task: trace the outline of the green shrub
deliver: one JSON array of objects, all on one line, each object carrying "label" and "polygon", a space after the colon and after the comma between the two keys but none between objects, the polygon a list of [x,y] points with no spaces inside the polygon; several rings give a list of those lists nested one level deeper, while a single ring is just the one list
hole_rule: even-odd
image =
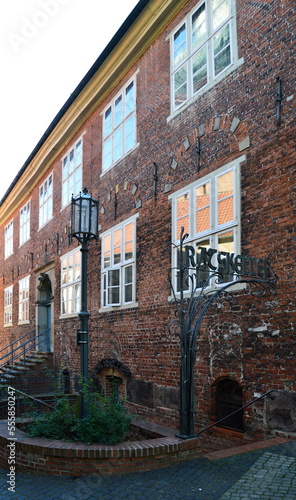
[{"label": "green shrub", "polygon": [[125,433],[129,430],[130,422],[130,418],[127,414],[122,404],[109,400],[101,396],[96,395],[92,397],[89,406],[89,413],[85,418],[78,420],[73,428],[78,439],[87,443],[114,444],[121,441]]},{"label": "green shrub", "polygon": [[26,430],[32,436],[44,437],[52,439],[71,439],[74,435],[72,429],[75,424],[76,418],[72,411],[68,400],[65,396],[56,400],[55,408],[52,412],[36,416],[37,415],[32,415],[34,419],[33,423],[29,424]]},{"label": "green shrub", "polygon": [[97,394],[88,394],[89,408],[88,414],[84,419],[79,419],[75,416],[68,400],[66,397],[57,398],[54,410],[50,413],[39,416],[34,415],[35,421],[28,425],[26,429],[30,436],[46,437],[51,439],[70,440],[78,440],[87,443],[114,444],[121,441],[125,433],[129,430],[130,422],[130,418],[127,414],[122,404],[112,401]]}]

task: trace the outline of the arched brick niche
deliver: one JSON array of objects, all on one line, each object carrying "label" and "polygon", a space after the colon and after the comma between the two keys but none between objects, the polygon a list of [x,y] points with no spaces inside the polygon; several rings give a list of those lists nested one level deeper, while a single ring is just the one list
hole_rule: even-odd
[{"label": "arched brick niche", "polygon": [[105,358],[99,362],[96,366],[94,371],[97,375],[98,383],[106,397],[112,397],[116,400],[122,400],[126,399],[127,395],[127,379],[131,378],[131,373],[128,367],[118,360],[114,358]]}]

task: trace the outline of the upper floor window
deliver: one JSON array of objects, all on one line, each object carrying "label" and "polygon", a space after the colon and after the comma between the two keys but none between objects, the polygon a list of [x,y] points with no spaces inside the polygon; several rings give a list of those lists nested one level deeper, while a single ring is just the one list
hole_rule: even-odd
[{"label": "upper floor window", "polygon": [[19,323],[25,323],[29,322],[29,287],[30,277],[28,276],[19,281]]},{"label": "upper floor window", "polygon": [[102,170],[105,171],[122,158],[135,146],[136,142],[136,90],[135,79],[125,86],[121,93],[108,105],[103,114],[103,149]]},{"label": "upper floor window", "polygon": [[131,304],[135,303],[135,298],[136,292],[135,288],[136,276],[136,219],[136,215],[101,235],[102,241],[102,278],[101,282],[102,300],[102,307],[119,306]]},{"label": "upper floor window", "polygon": [[216,82],[219,75],[225,76],[226,69],[237,63],[236,29],[235,22],[235,0],[205,0],[198,3],[197,8],[190,12],[182,23],[172,34],[171,45],[172,97],[172,111],[176,110],[192,97],[198,94],[203,88],[208,88]]},{"label": "upper floor window", "polygon": [[81,307],[80,300],[81,276],[81,254],[80,249],[75,249],[62,257],[61,260],[61,315],[69,315],[78,313]]},{"label": "upper floor window", "polygon": [[28,201],[23,207],[20,211],[20,246],[26,242],[30,237],[30,201]]},{"label": "upper floor window", "polygon": [[53,213],[53,176],[51,173],[39,189],[39,228],[43,227],[52,217]]},{"label": "upper floor window", "polygon": [[10,286],[4,289],[4,325],[7,326],[12,325],[12,306],[13,290],[13,286]]},{"label": "upper floor window", "polygon": [[82,140],[80,139],[62,160],[62,206],[64,207],[70,203],[72,195],[77,195],[82,188]]},{"label": "upper floor window", "polygon": [[11,255],[13,254],[13,221],[10,221],[8,225],[5,228],[5,258],[7,258]]},{"label": "upper floor window", "polygon": [[[227,165],[198,180],[171,196],[172,202],[172,237],[174,242],[172,259],[174,272],[173,277],[174,289],[179,293],[180,287],[177,270],[180,257],[178,247],[182,226],[188,237],[183,244],[193,247],[196,258],[202,260],[202,248],[209,249],[215,249],[219,252],[225,252],[239,254],[240,250],[240,174],[239,159],[235,162]],[[189,271],[201,286],[209,276],[209,269],[205,262],[200,268]],[[217,254],[213,254],[212,261],[218,271],[222,272],[223,262],[216,262]],[[229,282],[233,280],[232,275],[223,273],[223,282]],[[189,288],[188,281],[183,286],[185,290]]]}]

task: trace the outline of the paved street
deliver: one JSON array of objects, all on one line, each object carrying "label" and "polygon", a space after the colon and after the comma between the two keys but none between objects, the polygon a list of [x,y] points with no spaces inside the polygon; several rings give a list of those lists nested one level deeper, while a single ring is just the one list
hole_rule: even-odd
[{"label": "paved street", "polygon": [[164,469],[112,477],[86,477],[78,479],[64,478],[49,476],[36,476],[17,473],[15,493],[8,491],[7,478],[7,471],[0,470],[0,499],[29,500],[134,500],[169,500],[173,499],[188,500],[296,500],[296,440],[283,444],[215,460],[209,460],[206,456],[180,464],[174,465]]}]

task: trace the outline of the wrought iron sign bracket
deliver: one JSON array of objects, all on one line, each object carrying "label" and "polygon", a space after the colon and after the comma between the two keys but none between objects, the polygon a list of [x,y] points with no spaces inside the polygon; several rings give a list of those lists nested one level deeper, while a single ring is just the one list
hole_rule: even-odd
[{"label": "wrought iron sign bracket", "polygon": [[[233,254],[222,252],[225,263],[220,256],[221,267],[225,267],[228,261],[228,272],[224,273],[214,266],[211,259],[217,251],[212,249],[206,250],[207,259],[204,252],[203,266],[208,263],[207,278],[202,280],[198,280],[200,268],[190,265],[195,260],[186,254],[184,242],[188,236],[181,228],[180,243],[177,248],[179,257],[177,269],[179,288],[177,294],[170,278],[170,282],[173,295],[173,301],[177,304],[176,319],[169,324],[169,332],[178,336],[180,340],[181,353],[180,368],[180,432],[177,436],[183,439],[195,438],[194,427],[194,365],[196,357],[196,343],[203,318],[212,304],[220,298],[226,298],[233,300],[232,287],[243,284],[246,288],[245,293],[250,293],[254,295],[268,291],[275,294],[276,290],[277,277],[271,273],[269,261],[265,259],[254,259],[248,267],[249,276],[244,276],[241,271],[246,270],[243,266],[243,255],[236,261]],[[224,277],[226,273],[229,278],[230,270],[234,280],[225,283]],[[214,282],[218,286],[215,288],[210,285]],[[256,262],[257,266],[252,266],[252,262]]]}]

